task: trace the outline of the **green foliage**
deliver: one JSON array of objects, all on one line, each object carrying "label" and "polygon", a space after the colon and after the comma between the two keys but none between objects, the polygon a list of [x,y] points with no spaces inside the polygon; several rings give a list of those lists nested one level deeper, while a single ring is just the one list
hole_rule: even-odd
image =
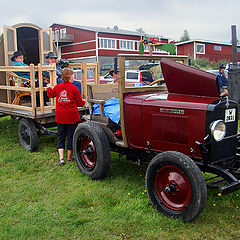
[{"label": "green foliage", "polygon": [[239,232],[240,211],[239,207],[240,193],[236,192],[224,197],[217,196],[217,191],[208,191],[208,200],[205,210],[193,223],[185,224],[179,220],[164,217],[151,206],[145,191],[145,179],[146,165],[140,166],[129,163],[123,158],[119,159],[117,153],[112,153],[111,168],[107,178],[102,181],[93,181],[80,173],[74,161],[62,167],[58,166],[58,156],[56,146],[56,136],[50,136],[40,137],[39,148],[38,152],[31,153],[23,150],[18,142],[17,133],[17,122],[12,120],[8,117],[0,118],[0,239],[32,239],[46,239],[117,240],[143,240],[172,239],[176,240],[185,239],[239,239]]},{"label": "green foliage", "polygon": [[201,69],[207,70],[208,69],[215,69],[217,70],[222,65],[226,66],[227,62],[226,60],[219,60],[218,62],[212,61],[214,62],[210,62],[209,59],[205,58],[193,59],[192,57],[191,62],[191,66]]},{"label": "green foliage", "polygon": [[165,50],[163,51],[167,51],[171,54],[169,55],[176,55],[176,48],[174,44],[162,44],[164,45],[155,46],[156,49]]},{"label": "green foliage", "polygon": [[180,42],[186,41],[190,40],[190,35],[186,29],[185,29],[180,39]]}]

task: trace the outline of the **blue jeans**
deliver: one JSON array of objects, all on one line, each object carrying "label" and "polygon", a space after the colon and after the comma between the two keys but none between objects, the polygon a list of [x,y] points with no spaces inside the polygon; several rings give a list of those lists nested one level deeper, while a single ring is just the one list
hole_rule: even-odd
[{"label": "blue jeans", "polygon": [[65,140],[67,136],[67,150],[72,150],[73,135],[76,128],[78,124],[79,123],[71,124],[63,124],[57,123],[57,145],[58,149],[62,149],[61,148],[65,149]]}]

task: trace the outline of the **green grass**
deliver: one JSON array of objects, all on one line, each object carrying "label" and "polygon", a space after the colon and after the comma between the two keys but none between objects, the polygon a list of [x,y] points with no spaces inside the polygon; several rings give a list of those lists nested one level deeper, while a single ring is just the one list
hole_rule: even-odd
[{"label": "green grass", "polygon": [[239,225],[240,219],[240,193],[236,192],[225,197],[218,197],[216,191],[208,191],[208,199],[206,207],[202,214],[193,222],[185,224],[179,220],[164,217],[152,208],[145,191],[145,176],[146,166],[138,166],[127,162],[123,158],[119,160],[117,154],[112,153],[111,168],[107,178],[103,181],[93,181],[79,172],[74,162],[67,164],[63,167],[59,167],[55,136],[41,137],[38,152],[32,153],[23,150],[18,142],[17,131],[17,122],[13,121],[8,117],[0,118],[0,239],[106,239],[197,239],[240,239]]}]

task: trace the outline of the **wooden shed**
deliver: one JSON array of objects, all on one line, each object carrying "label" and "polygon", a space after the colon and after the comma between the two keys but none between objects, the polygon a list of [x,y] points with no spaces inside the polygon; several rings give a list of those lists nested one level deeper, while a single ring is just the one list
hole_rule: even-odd
[{"label": "wooden shed", "polygon": [[[20,50],[22,51],[25,57],[25,63],[29,65],[32,64],[36,65],[39,63],[44,64],[44,57],[49,51],[53,51],[52,32],[52,28],[42,29],[35,25],[27,23],[22,23],[12,26],[3,26],[3,33],[0,37],[0,66],[11,66],[12,64],[11,58],[14,52]],[[0,102],[7,102],[6,91],[0,89]],[[6,75],[4,72],[0,72],[0,85],[5,84],[6,80]]]},{"label": "wooden shed", "polygon": [[10,59],[12,55],[15,51],[20,50],[24,53],[25,59],[25,63],[29,65],[29,64],[33,63],[35,66],[39,63],[44,64],[44,54],[46,54],[50,51],[53,51],[52,34],[52,28],[42,29],[35,25],[27,23],[21,23],[13,26],[12,27],[8,26],[3,26],[3,33],[0,39],[0,65],[10,66],[12,63]]}]

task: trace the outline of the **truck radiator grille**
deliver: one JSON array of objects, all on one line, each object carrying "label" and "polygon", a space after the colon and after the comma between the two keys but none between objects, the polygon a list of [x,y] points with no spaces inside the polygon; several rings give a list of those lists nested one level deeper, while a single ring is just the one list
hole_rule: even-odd
[{"label": "truck radiator grille", "polygon": [[188,142],[188,117],[184,116],[161,115],[153,114],[152,117],[152,134],[154,139],[159,140],[170,142],[183,144],[187,144]]}]

